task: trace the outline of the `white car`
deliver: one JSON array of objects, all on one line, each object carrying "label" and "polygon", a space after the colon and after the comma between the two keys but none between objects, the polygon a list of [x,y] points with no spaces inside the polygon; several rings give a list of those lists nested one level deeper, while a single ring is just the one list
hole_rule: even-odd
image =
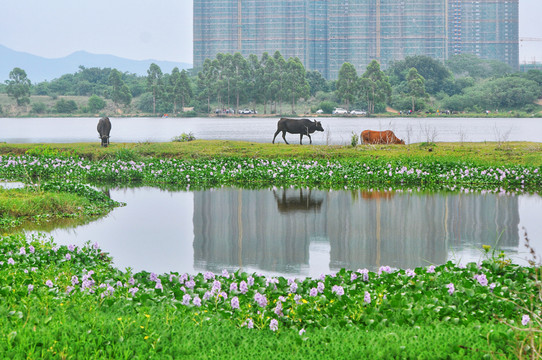
[{"label": "white car", "polygon": [[367,114],[366,111],[360,110],[352,110],[350,113],[350,114],[355,115],[365,115]]},{"label": "white car", "polygon": [[316,114],[323,114],[324,113],[322,109],[320,109],[316,111]]},{"label": "white car", "polygon": [[346,109],[340,108],[335,108],[332,113],[333,114],[348,114],[348,111]]}]

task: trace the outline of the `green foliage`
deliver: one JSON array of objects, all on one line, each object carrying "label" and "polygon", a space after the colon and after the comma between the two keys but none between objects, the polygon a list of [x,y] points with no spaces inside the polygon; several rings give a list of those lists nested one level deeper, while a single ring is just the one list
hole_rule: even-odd
[{"label": "green foliage", "polygon": [[485,60],[471,54],[463,54],[459,55],[455,55],[446,61],[446,66],[458,77],[469,77],[478,79],[487,78],[498,77],[503,75],[513,73],[512,68],[507,64],[494,60]]},{"label": "green foliage", "polygon": [[32,103],[32,113],[39,114],[43,114],[47,112],[47,106],[42,102]]},{"label": "green foliage", "polygon": [[333,110],[339,105],[335,102],[329,101],[322,101],[319,105],[319,109],[322,109],[325,114],[332,114]]},{"label": "green foliage", "polygon": [[341,67],[338,77],[337,86],[337,92],[340,99],[346,104],[347,109],[348,111],[350,107],[350,103],[354,101],[355,98],[359,91],[359,87],[360,85],[355,67],[349,63],[344,63]]},{"label": "green foliage", "polygon": [[352,147],[356,147],[359,142],[359,135],[357,133],[353,132],[352,131],[351,142]]},{"label": "green foliage", "polygon": [[106,107],[106,103],[105,100],[98,96],[94,94],[89,98],[88,103],[88,107],[91,113],[96,113],[98,112]]},{"label": "green foliage", "polygon": [[26,71],[16,67],[10,72],[9,76],[9,80],[6,80],[7,88],[7,94],[12,97],[16,100],[17,106],[21,106],[26,105],[30,103],[30,97],[31,81],[27,77]]},{"label": "green foliage", "polygon": [[187,133],[183,133],[179,136],[175,136],[172,140],[174,142],[185,142],[192,141],[196,139],[192,132]]},{"label": "green foliage", "polygon": [[70,114],[75,112],[77,109],[77,105],[74,100],[68,100],[61,98],[61,99],[57,101],[54,107],[54,111],[58,113]]}]

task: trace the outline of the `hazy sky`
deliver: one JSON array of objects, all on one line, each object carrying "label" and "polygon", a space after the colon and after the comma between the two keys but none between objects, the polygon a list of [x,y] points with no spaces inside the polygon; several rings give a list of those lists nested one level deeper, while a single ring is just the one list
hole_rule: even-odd
[{"label": "hazy sky", "polygon": [[[192,0],[32,0],[0,0],[0,12],[2,16],[0,23],[0,44],[12,49],[49,58],[63,57],[79,50],[83,50],[96,54],[109,54],[121,57],[140,60],[144,59],[165,60],[192,63]],[[520,38],[542,38],[542,0],[520,0]],[[542,61],[542,41],[520,41],[520,62],[533,60]]]}]

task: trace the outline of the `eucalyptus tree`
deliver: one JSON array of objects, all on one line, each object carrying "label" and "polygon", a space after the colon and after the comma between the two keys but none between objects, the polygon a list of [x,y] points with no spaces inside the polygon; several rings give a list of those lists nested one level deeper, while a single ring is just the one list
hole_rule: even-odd
[{"label": "eucalyptus tree", "polygon": [[250,102],[255,102],[259,103],[264,101],[264,90],[263,73],[263,69],[259,59],[256,55],[252,54],[247,58],[247,68],[246,75],[247,73],[246,86],[247,100]]},{"label": "eucalyptus tree", "polygon": [[391,87],[388,78],[380,68],[380,64],[374,59],[367,67],[367,69],[360,79],[360,89],[362,96],[364,96],[368,105],[368,113],[374,113],[375,103],[386,102],[391,95]]},{"label": "eucalyptus tree", "polygon": [[168,84],[170,99],[173,103],[174,109],[174,113],[177,113],[177,105],[180,101],[182,109],[188,101],[189,102],[193,95],[188,74],[186,70],[179,71],[178,67],[174,67],[170,76]]},{"label": "eucalyptus tree", "polygon": [[290,100],[291,98],[292,114],[296,113],[295,112],[295,108],[296,100],[300,98],[308,98],[310,94],[310,87],[307,81],[305,69],[299,58],[295,57],[290,57],[287,62],[286,67],[286,79],[285,83],[286,91],[289,95]]},{"label": "eucalyptus tree", "polygon": [[337,88],[337,94],[340,99],[346,104],[347,110],[349,110],[350,103],[355,100],[356,96],[359,92],[359,87],[360,85],[355,67],[351,64],[346,62],[342,65],[338,75]]},{"label": "eucalyptus tree", "polygon": [[229,85],[230,83],[234,94],[236,102],[236,111],[238,112],[239,108],[240,98],[242,94],[245,90],[247,86],[248,75],[248,67],[247,60],[238,52],[236,52],[231,59],[231,62],[228,63],[229,67],[229,79],[230,77]]},{"label": "eucalyptus tree", "polygon": [[286,75],[286,61],[278,50],[274,53],[273,58],[275,61],[275,66],[273,76],[273,80],[270,86],[275,90],[273,93],[273,98],[275,105],[275,114],[276,112],[277,102],[279,105],[279,113],[282,113],[282,101],[284,97],[284,82]]},{"label": "eucalyptus tree", "polygon": [[27,77],[26,73],[22,68],[15,67],[9,74],[9,80],[6,80],[5,82],[7,86],[7,94],[15,99],[17,106],[21,106],[26,105],[30,103],[30,95],[31,81]]},{"label": "eucalyptus tree", "polygon": [[320,72],[316,70],[311,70],[313,71],[307,71],[306,74],[307,80],[309,84],[310,88],[310,93],[313,97],[319,91],[323,92],[327,92],[328,90],[327,86],[327,82]]},{"label": "eucalyptus tree", "polygon": [[213,94],[213,87],[216,82],[216,68],[213,64],[213,61],[207,58],[204,61],[202,68],[202,70],[198,72],[197,79],[197,83],[200,100],[202,98],[206,98],[207,102],[208,112],[212,111],[211,110],[210,105]]},{"label": "eucalyptus tree", "polygon": [[156,103],[158,98],[162,95],[163,90],[163,75],[161,70],[159,66],[154,63],[152,63],[147,71],[147,89],[152,93],[153,101],[153,114],[157,113],[156,112]]},{"label": "eucalyptus tree", "polygon": [[425,79],[418,72],[416,68],[411,68],[408,73],[407,78],[406,78],[411,99],[412,108],[411,109],[413,113],[416,108],[416,103],[417,99],[422,98],[428,98],[428,95],[425,90]]},{"label": "eucalyptus tree", "polygon": [[272,101],[274,97],[273,96],[278,88],[278,82],[274,82],[276,63],[275,59],[266,52],[264,52],[260,61],[261,67],[261,76],[260,83],[262,84],[257,87],[261,90],[261,94],[264,106],[264,114],[267,114],[267,106],[268,102]]},{"label": "eucalyptus tree", "polygon": [[122,74],[116,69],[112,69],[109,76],[108,81],[111,88],[111,99],[117,107],[120,104],[127,106],[131,103],[132,97],[131,93],[128,87],[124,82],[122,78]]}]

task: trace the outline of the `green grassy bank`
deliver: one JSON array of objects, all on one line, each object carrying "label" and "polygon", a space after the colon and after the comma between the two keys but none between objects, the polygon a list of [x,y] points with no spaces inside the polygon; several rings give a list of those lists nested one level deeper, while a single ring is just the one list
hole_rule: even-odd
[{"label": "green grassy bank", "polygon": [[0,143],[0,155],[44,154],[49,155],[77,155],[91,160],[110,159],[139,159],[148,157],[180,159],[184,160],[201,159],[252,158],[270,159],[351,160],[377,159],[384,160],[409,159],[429,162],[434,161],[474,162],[479,164],[502,165],[518,164],[536,166],[542,166],[542,143],[524,142],[497,142],[417,144],[403,145],[360,145],[356,146],[322,145],[293,145],[212,140],[197,140],[189,142],[137,143],[113,143],[107,148],[100,147],[99,143],[41,144],[12,144]]}]

